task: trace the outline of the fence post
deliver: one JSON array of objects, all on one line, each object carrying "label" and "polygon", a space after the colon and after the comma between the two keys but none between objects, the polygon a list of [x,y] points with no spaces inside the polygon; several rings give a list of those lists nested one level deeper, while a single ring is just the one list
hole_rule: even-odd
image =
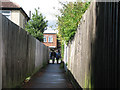
[{"label": "fence post", "polygon": [[[2,89],[2,43],[0,43],[0,90]],[[2,42],[2,28],[0,28],[0,42]],[[2,15],[0,13],[0,27],[2,27]]]}]

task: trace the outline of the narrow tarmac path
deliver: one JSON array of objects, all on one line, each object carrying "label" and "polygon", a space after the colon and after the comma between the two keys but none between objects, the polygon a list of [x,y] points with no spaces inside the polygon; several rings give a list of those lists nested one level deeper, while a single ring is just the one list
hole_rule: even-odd
[{"label": "narrow tarmac path", "polygon": [[48,65],[44,70],[37,73],[30,81],[31,82],[28,82],[25,86],[25,88],[72,88],[72,87],[71,83],[70,83],[65,75],[65,73],[63,69],[60,69],[60,64],[48,64]]}]

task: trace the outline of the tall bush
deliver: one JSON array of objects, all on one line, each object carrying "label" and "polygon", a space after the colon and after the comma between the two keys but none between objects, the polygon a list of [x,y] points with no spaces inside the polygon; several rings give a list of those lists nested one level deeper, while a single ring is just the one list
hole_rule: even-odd
[{"label": "tall bush", "polygon": [[70,2],[66,4],[60,3],[64,6],[62,7],[64,8],[60,9],[61,15],[56,16],[58,17],[58,21],[57,25],[58,23],[58,28],[59,34],[58,34],[60,39],[65,41],[67,44],[71,39],[72,41],[72,39],[74,36],[76,32],[78,24],[80,23],[80,19],[81,19],[83,14],[84,14],[88,7],[90,3],[88,2],[82,3],[84,2]]}]

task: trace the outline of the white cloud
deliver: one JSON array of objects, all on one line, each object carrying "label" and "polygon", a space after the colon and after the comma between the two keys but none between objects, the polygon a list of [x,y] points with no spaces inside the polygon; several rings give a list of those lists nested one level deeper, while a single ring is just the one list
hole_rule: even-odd
[{"label": "white cloud", "polygon": [[13,1],[20,5],[25,11],[29,16],[29,11],[32,11],[33,14],[34,10],[34,9],[40,7],[40,11],[45,17],[46,15],[46,19],[49,21],[49,25],[50,23],[53,24],[56,22],[57,18],[54,16],[56,15],[60,14],[59,13],[58,9],[62,7],[60,3],[59,5],[59,1],[62,2],[70,1],[68,2],[76,1],[74,0],[11,0]]}]

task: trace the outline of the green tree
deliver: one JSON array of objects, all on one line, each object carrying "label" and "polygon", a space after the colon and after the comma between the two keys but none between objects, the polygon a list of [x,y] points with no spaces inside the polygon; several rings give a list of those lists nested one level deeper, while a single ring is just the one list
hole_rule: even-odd
[{"label": "green tree", "polygon": [[41,41],[43,41],[43,33],[47,26],[47,21],[48,23],[47,19],[45,22],[45,17],[43,17],[42,13],[40,13],[38,12],[39,8],[37,9],[35,9],[35,13],[32,14],[32,19],[30,20],[29,21],[26,25],[25,28],[26,31],[30,33],[28,34],[30,34],[36,38]]},{"label": "green tree", "polygon": [[59,36],[61,40],[61,41],[65,41],[67,44],[71,39],[72,41],[72,37],[73,38],[75,34],[79,23],[80,23],[80,19],[81,19],[83,14],[84,14],[88,7],[90,3],[88,2],[85,3],[81,2],[70,2],[66,4],[63,4],[62,2],[63,7],[64,8],[60,9],[61,15],[57,16],[58,18],[58,24],[57,22],[58,26]]},{"label": "green tree", "polygon": [[57,26],[58,24],[58,28],[57,28],[59,33],[58,34],[59,39],[61,43],[61,49],[62,59],[64,56],[64,41],[67,45],[69,41],[72,40],[77,30],[78,25],[80,22],[80,18],[81,20],[82,16],[85,12],[90,4],[90,2],[82,3],[84,2],[79,2],[80,1],[78,0],[78,2],[74,2],[70,2],[66,4],[64,4],[60,2],[63,6],[63,7],[64,8],[60,9],[61,15],[56,15],[58,19]]}]

